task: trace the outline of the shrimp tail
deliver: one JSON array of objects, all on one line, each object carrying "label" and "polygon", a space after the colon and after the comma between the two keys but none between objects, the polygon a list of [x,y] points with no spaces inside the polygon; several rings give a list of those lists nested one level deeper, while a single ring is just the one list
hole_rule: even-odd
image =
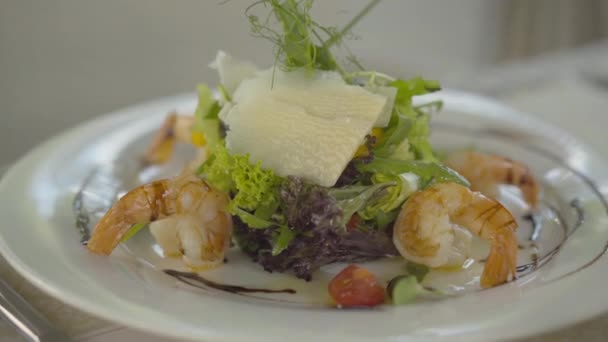
[{"label": "shrimp tail", "polygon": [[177,120],[177,113],[171,113],[163,123],[161,127],[157,132],[143,159],[144,163],[149,164],[163,164],[167,162],[173,153],[175,142],[175,135],[174,130]]},{"label": "shrimp tail", "polygon": [[480,284],[482,288],[488,288],[502,284],[508,281],[511,275],[515,280],[516,276],[517,242],[515,234],[506,233],[508,234],[500,234],[494,237],[488,257],[480,280]]},{"label": "shrimp tail", "polygon": [[520,162],[496,155],[487,154],[470,151],[462,151],[451,154],[446,161],[446,164],[461,174],[471,182],[471,190],[479,191],[492,198],[496,198],[498,194],[498,190],[497,186],[501,184],[512,185],[518,187],[527,203],[533,208],[537,207],[540,188],[538,182],[531,171],[527,166]]},{"label": "shrimp tail", "polygon": [[88,250],[97,254],[109,255],[120,242],[125,233],[135,224],[140,223],[148,223],[166,215],[169,211],[165,203],[161,200],[166,192],[168,184],[168,180],[160,180],[136,188],[124,195],[100,220],[93,231],[93,234],[87,245]]},{"label": "shrimp tail", "polygon": [[527,203],[529,203],[532,208],[536,208],[538,204],[538,199],[539,187],[538,183],[534,180],[533,176],[530,175],[529,172],[523,175],[520,181],[520,188],[522,192],[523,196]]},{"label": "shrimp tail", "polygon": [[191,131],[194,124],[194,117],[192,116],[182,115],[172,112],[167,117],[160,128],[156,133],[150,145],[143,158],[144,164],[163,164],[169,161],[174,151],[176,142],[192,143]]}]

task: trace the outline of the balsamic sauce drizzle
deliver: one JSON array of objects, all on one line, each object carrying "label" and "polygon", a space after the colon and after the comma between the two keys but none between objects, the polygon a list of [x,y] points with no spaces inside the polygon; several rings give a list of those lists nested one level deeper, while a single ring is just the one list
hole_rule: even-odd
[{"label": "balsamic sauce drizzle", "polygon": [[[585,220],[585,212],[580,202],[580,199],[576,198],[571,201],[570,206],[574,208],[576,210],[577,214],[577,221],[574,226],[576,228],[572,230],[574,230],[584,224]],[[570,235],[574,232],[572,231]]]},{"label": "balsamic sauce drizzle", "polygon": [[223,291],[236,294],[249,293],[283,293],[294,294],[297,292],[293,289],[278,289],[280,290],[257,288],[251,288],[235,285],[222,284],[206,279],[195,273],[167,269],[162,271],[165,273],[188,285],[202,289],[212,288]]},{"label": "balsamic sauce drizzle", "polygon": [[[550,205],[549,208],[556,216],[560,225],[564,228],[565,232],[564,236],[558,245],[544,255],[540,256],[535,253],[532,256],[532,262],[520,265],[518,265],[516,269],[519,277],[525,275],[539,268],[548,262],[556,255],[567,240],[584,222],[584,209],[580,204],[580,199],[575,199],[570,202],[570,206],[576,210],[578,216],[576,221],[569,231],[563,218],[558,210]],[[538,249],[538,248],[534,242],[531,247]]]},{"label": "balsamic sauce drizzle", "polygon": [[557,281],[567,277],[580,271],[581,271],[595,263],[597,261],[608,252],[608,242],[606,242],[606,243],[600,253],[599,253],[592,259],[586,263],[582,265],[576,269],[559,276],[556,278],[551,280],[553,281]]}]

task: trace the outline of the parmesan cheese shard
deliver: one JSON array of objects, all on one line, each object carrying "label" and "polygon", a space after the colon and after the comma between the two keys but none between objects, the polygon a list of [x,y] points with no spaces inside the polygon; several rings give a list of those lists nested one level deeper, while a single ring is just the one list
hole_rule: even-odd
[{"label": "parmesan cheese shard", "polygon": [[273,69],[257,73],[257,77],[243,80],[235,92],[232,104],[220,113],[220,117],[228,126],[226,145],[231,153],[242,154],[249,154],[252,162],[260,162],[264,168],[272,169],[280,176],[297,176],[319,185],[329,187],[334,185],[340,175],[378,119],[386,105],[387,97],[380,94],[375,94],[361,87],[346,84],[338,73],[317,71],[313,74],[305,70],[288,72],[275,70],[273,80]]},{"label": "parmesan cheese shard", "polygon": [[214,61],[209,64],[209,67],[218,71],[220,82],[229,94],[232,94],[243,80],[256,76],[256,74],[259,70],[257,66],[248,61],[241,60],[221,50],[219,50]]},{"label": "parmesan cheese shard", "polygon": [[387,127],[389,124],[393,110],[395,100],[397,93],[397,88],[393,87],[383,86],[381,87],[378,86],[374,87],[366,88],[374,93],[386,96],[387,100],[383,109],[374,127]]}]

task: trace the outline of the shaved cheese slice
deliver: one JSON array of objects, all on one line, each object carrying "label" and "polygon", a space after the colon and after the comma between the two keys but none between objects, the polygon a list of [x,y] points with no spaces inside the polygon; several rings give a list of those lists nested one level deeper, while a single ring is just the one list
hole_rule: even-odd
[{"label": "shaved cheese slice", "polygon": [[259,73],[257,77],[243,81],[233,96],[233,103],[228,109],[221,112],[220,117],[229,127],[226,138],[226,146],[232,153],[243,154],[248,153],[253,162],[260,161],[263,167],[271,169],[281,176],[298,176],[322,186],[333,186],[359,146],[377,121],[387,101],[387,96],[372,93],[359,86],[347,85],[338,74],[331,72],[316,72],[313,76],[303,71],[287,73],[276,70],[274,81],[271,70]]},{"label": "shaved cheese slice", "polygon": [[229,94],[232,94],[243,80],[250,78],[255,77],[259,69],[256,65],[248,61],[241,60],[232,56],[221,50],[219,50],[214,61],[209,64],[209,67],[218,71],[220,82]]},{"label": "shaved cheese slice", "polygon": [[387,101],[374,127],[387,127],[389,123],[391,118],[397,92],[397,88],[395,87],[376,86],[368,88],[371,92],[378,94],[383,95],[387,97]]}]

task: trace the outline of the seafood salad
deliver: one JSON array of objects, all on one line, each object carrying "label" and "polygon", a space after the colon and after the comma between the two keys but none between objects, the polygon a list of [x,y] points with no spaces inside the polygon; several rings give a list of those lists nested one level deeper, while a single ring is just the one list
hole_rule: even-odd
[{"label": "seafood salad", "polygon": [[[121,243],[143,228],[149,230],[167,258],[179,258],[195,273],[223,266],[228,248],[238,248],[266,271],[288,273],[305,281],[311,279],[322,266],[339,262],[348,264],[328,285],[329,294],[339,307],[369,307],[388,302],[401,305],[430,290],[420,284],[426,273],[438,268],[457,268],[467,261],[473,239],[483,240],[489,247],[478,285],[482,288],[493,287],[515,279],[518,247],[515,218],[496,198],[498,185],[507,184],[518,188],[531,209],[537,206],[539,187],[529,169],[517,161],[477,151],[462,150],[440,156],[429,142],[431,114],[441,109],[441,102],[413,105],[413,97],[441,90],[438,82],[417,77],[402,79],[364,68],[343,44],[353,26],[379,2],[374,0],[342,28],[322,26],[310,17],[312,1],[260,0],[246,10],[253,34],[273,43],[275,59],[267,69],[220,51],[210,66],[218,71],[220,82],[213,91],[207,84],[198,86],[198,104],[194,114],[170,113],[142,157],[148,165],[168,162],[176,143],[195,145],[198,154],[178,175],[139,186],[121,197],[97,224],[86,247],[93,253],[108,255]],[[382,258],[401,259],[409,273],[396,275],[387,288],[361,263]],[[251,13],[261,10],[267,13],[259,16]]]}]

